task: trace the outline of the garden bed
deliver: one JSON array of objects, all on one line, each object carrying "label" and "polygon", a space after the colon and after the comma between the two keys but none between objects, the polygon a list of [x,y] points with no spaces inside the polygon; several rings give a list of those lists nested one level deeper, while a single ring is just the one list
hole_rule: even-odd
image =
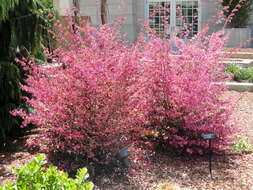
[{"label": "garden bed", "polygon": [[[213,164],[213,172],[214,180],[210,179],[209,175],[207,157],[185,156],[178,156],[172,152],[167,154],[158,153],[154,156],[150,157],[151,163],[150,167],[147,167],[134,176],[129,177],[127,180],[113,180],[106,176],[99,176],[95,182],[98,186],[94,189],[107,190],[105,189],[112,190],[116,189],[127,190],[131,189],[135,190],[139,190],[143,189],[147,190],[151,190],[160,183],[174,182],[180,185],[184,190],[205,190],[209,189],[220,190],[236,190],[241,189],[250,190],[253,186],[253,154],[230,154],[225,157],[221,156],[215,156]],[[12,147],[0,152],[0,183],[14,179],[14,176],[10,172],[12,167],[19,167],[30,160],[34,156],[36,152],[30,152],[24,143],[35,137],[36,134],[30,134],[14,142]],[[228,91],[225,96],[231,96],[238,106],[231,122],[234,122],[238,127],[242,128],[242,132],[250,137],[250,141],[253,142],[253,119],[252,115],[253,105],[253,93],[246,92],[242,93],[232,91]]]}]

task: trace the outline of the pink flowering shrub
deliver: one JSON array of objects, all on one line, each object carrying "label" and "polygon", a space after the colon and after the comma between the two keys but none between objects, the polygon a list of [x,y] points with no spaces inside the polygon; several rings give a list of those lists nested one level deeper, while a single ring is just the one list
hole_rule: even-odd
[{"label": "pink flowering shrub", "polygon": [[[54,51],[52,57],[56,58],[56,63],[50,64],[40,65],[33,63],[28,63],[31,74],[27,80],[27,85],[22,88],[32,94],[33,98],[27,99],[27,103],[33,107],[34,112],[30,113],[25,113],[20,110],[13,112],[22,116],[25,120],[23,126],[31,122],[40,128],[44,129],[42,136],[46,144],[46,150],[52,152],[65,152],[85,155],[90,158],[95,158],[101,162],[106,162],[115,156],[117,151],[124,146],[133,145],[142,132],[141,127],[142,116],[138,111],[140,104],[139,97],[136,95],[139,72],[137,65],[138,60],[124,41],[119,38],[118,33],[108,26],[103,26],[98,30],[87,25],[85,28],[79,28],[78,34],[68,30],[57,36],[60,47]],[[60,30],[64,26],[58,26]]]},{"label": "pink flowering shrub", "polygon": [[42,135],[45,143],[46,150],[52,152],[64,152],[85,155],[90,158],[95,158],[101,162],[105,162],[113,158],[120,148],[127,145],[135,145],[144,134],[154,134],[157,140],[167,146],[171,146],[189,152],[199,152],[207,146],[207,142],[200,139],[203,133],[215,133],[219,137],[214,144],[214,148],[218,149],[230,142],[234,129],[228,122],[231,112],[230,103],[222,97],[226,89],[223,83],[229,79],[221,62],[227,56],[222,52],[224,45],[224,39],[222,31],[208,36],[205,29],[187,43],[180,39],[174,37],[169,40],[161,39],[152,33],[148,36],[142,35],[136,43],[129,45],[120,38],[119,31],[114,29],[113,25],[104,25],[98,29],[88,26],[78,28],[75,33],[70,30],[63,30],[59,24],[58,29],[62,32],[56,35],[59,47],[49,56],[54,57],[56,63],[43,65],[21,61],[31,73],[23,88],[34,96],[30,99],[25,99],[32,107],[34,112],[26,113],[21,110],[17,110],[12,114],[24,117],[23,127],[31,122],[45,131]]},{"label": "pink flowering shrub", "polygon": [[201,135],[208,133],[214,133],[219,137],[214,143],[214,148],[219,149],[225,146],[232,140],[231,136],[234,132],[234,126],[227,124],[232,111],[231,102],[221,97],[227,89],[223,83],[231,79],[224,71],[224,66],[222,62],[227,55],[223,51],[224,43],[225,39],[222,31],[213,34],[208,36],[206,32],[209,28],[207,27],[189,42],[185,43],[182,39],[174,38],[168,40],[160,39],[152,35],[152,40],[143,43],[143,38],[138,42],[139,50],[142,58],[141,63],[143,66],[143,72],[141,81],[145,82],[145,97],[147,105],[146,115],[147,117],[146,126],[149,126],[157,140],[166,146],[171,146],[179,150],[191,153],[196,152],[201,153],[203,148],[207,147],[208,142],[201,139]]}]

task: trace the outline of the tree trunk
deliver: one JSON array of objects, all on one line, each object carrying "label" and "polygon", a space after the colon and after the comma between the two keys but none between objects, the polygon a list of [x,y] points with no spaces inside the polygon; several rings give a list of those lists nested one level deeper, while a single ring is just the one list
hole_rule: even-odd
[{"label": "tree trunk", "polygon": [[77,32],[77,28],[76,25],[79,25],[79,17],[78,19],[79,15],[80,7],[79,0],[73,0],[74,9],[73,24],[73,25],[72,27],[75,34]]},{"label": "tree trunk", "polygon": [[107,0],[101,0],[101,11],[100,9],[101,13],[101,20],[102,24],[106,24],[107,22],[107,9],[106,11]]}]

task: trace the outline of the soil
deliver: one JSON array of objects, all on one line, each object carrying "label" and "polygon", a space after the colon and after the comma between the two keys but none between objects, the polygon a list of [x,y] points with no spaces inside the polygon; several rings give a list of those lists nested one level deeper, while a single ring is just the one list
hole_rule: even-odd
[{"label": "soil", "polygon": [[[169,153],[158,153],[154,156],[149,158],[151,165],[138,173],[122,179],[112,180],[110,176],[98,176],[97,185],[94,190],[153,190],[158,184],[165,183],[175,183],[185,190],[253,190],[253,153],[242,154],[228,153],[221,155],[213,155],[212,169],[213,179],[210,178],[208,167],[208,156],[179,156],[171,152]],[[12,145],[4,150],[0,151],[0,184],[9,181],[16,179],[11,173],[11,168],[15,167],[19,167],[33,158],[36,152],[30,152],[25,143],[29,141],[34,134],[27,133],[27,135],[17,140],[13,141]],[[241,129],[241,133],[249,136],[250,141],[253,145],[253,93],[246,92],[241,93],[230,91],[225,94],[232,98],[237,106],[231,122]]]},{"label": "soil", "polygon": [[28,135],[13,141],[8,147],[2,150],[0,150],[0,184],[5,182],[8,181],[12,181],[16,178],[15,177],[11,172],[11,169],[15,167],[15,168],[19,168],[20,167],[31,160],[34,156],[35,154],[35,152],[30,152],[27,147],[26,144],[27,139],[31,136],[30,135],[29,133]]}]

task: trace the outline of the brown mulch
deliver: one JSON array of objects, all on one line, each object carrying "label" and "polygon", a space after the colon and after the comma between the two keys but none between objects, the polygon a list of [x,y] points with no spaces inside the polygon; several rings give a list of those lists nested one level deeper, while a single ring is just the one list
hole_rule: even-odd
[{"label": "brown mulch", "polygon": [[[101,179],[101,183],[94,189],[107,190],[153,190],[158,184],[165,183],[178,183],[182,189],[187,190],[253,190],[253,153],[247,154],[236,154],[216,155],[213,159],[213,181],[210,177],[208,167],[208,156],[199,157],[201,156],[178,156],[173,153],[160,153],[151,158],[152,165],[142,170],[140,174],[132,176],[127,179],[122,179],[111,181],[110,177]],[[26,142],[29,137],[29,135],[18,140],[14,141],[12,146],[4,151],[0,151],[0,184],[6,181],[13,180],[14,176],[10,172],[12,167],[19,167],[30,160],[34,155],[34,153],[29,152],[25,145]],[[230,91],[225,95],[233,97],[233,100],[238,104],[232,122],[237,126],[242,129],[242,132],[250,137],[250,140],[253,144],[253,93],[249,93],[247,92],[241,93]]]},{"label": "brown mulch", "polygon": [[30,152],[26,146],[26,142],[29,137],[30,136],[25,136],[21,138],[12,142],[12,144],[3,150],[0,150],[0,184],[5,182],[8,181],[12,181],[16,178],[15,177],[11,172],[12,168],[15,167],[19,168],[20,167],[31,160],[34,157],[35,153]]}]

